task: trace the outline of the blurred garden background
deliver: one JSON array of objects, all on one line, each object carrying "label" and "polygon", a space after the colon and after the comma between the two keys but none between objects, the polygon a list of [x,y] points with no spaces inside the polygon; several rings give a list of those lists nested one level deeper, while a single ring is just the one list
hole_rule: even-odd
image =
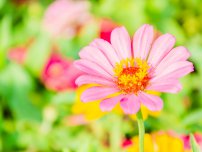
[{"label": "blurred garden background", "polygon": [[186,152],[190,151],[189,134],[193,133],[198,144],[202,147],[202,0],[102,0],[91,0],[87,1],[79,0],[0,0],[0,105],[1,110],[0,125],[0,132],[1,138],[0,147],[0,151],[5,152],[105,152],[136,151],[138,129],[135,116],[124,115],[118,108],[111,112],[107,113],[100,112],[99,103],[89,103],[85,104],[81,102],[79,97],[83,88],[78,89],[75,84],[75,79],[82,73],[73,66],[73,61],[78,58],[78,53],[80,49],[88,44],[95,38],[102,38],[109,41],[111,29],[122,25],[126,27],[132,36],[136,29],[145,23],[152,24],[159,33],[170,33],[176,36],[177,45],[182,45],[188,48],[192,55],[189,60],[194,63],[195,71],[182,79],[183,88],[181,92],[177,94],[160,94],[164,101],[164,106],[163,110],[155,113],[147,110],[144,106],[142,109],[145,120],[145,126],[147,135],[146,140],[146,146],[150,148],[145,152],[152,152],[151,143],[150,139],[164,150],[160,150],[157,152],[165,152],[170,151],[175,152]]}]

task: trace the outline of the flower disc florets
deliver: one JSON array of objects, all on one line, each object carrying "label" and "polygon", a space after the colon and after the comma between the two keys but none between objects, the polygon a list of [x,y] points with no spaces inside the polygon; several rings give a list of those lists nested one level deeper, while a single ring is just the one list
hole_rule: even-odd
[{"label": "flower disc florets", "polygon": [[115,74],[117,78],[116,81],[116,83],[119,89],[125,94],[130,94],[132,93],[137,94],[138,91],[143,91],[149,83],[149,72],[150,67],[147,63],[147,62],[138,58],[130,58],[132,59],[128,59],[122,60],[119,64],[118,62],[116,66],[114,69]]}]

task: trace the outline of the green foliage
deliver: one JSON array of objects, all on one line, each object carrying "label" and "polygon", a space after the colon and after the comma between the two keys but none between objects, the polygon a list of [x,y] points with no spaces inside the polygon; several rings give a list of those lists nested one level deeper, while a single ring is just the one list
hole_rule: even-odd
[{"label": "green foliage", "polygon": [[199,146],[197,144],[193,135],[191,133],[190,137],[191,135],[191,141],[190,139],[192,150],[194,152],[200,152]]},{"label": "green foliage", "polygon": [[51,42],[47,36],[45,34],[41,33],[40,33],[37,40],[31,45],[29,49],[27,54],[26,63],[25,63],[27,67],[33,74],[34,75],[40,75],[40,74],[44,67],[43,65],[45,64],[48,59],[51,49],[51,45],[50,47]]}]

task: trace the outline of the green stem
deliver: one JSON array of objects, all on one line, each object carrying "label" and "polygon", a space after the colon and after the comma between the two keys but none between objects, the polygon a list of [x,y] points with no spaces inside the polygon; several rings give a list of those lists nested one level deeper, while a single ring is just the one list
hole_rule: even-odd
[{"label": "green stem", "polygon": [[144,152],[144,135],[145,131],[144,126],[144,122],[142,116],[141,110],[138,110],[140,111],[136,114],[137,118],[138,125],[139,135],[139,152]]}]

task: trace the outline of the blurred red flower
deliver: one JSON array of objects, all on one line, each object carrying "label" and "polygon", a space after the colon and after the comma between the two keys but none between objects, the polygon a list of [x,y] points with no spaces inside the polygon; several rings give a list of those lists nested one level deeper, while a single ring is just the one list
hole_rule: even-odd
[{"label": "blurred red flower", "polygon": [[[182,139],[184,143],[184,148],[187,150],[191,149],[190,140],[190,136],[188,135],[184,135],[183,134]],[[201,150],[202,150],[202,134],[200,133],[195,133],[194,136],[195,139]]]},{"label": "blurred red flower", "polygon": [[133,143],[131,139],[124,139],[124,141],[122,143],[122,147],[125,148],[132,145]]},{"label": "blurred red flower", "polygon": [[100,34],[99,32],[100,35],[99,36],[100,38],[105,40],[109,42],[110,42],[110,37],[111,33],[114,28],[118,27],[118,24],[109,19],[102,19],[100,25]]}]

